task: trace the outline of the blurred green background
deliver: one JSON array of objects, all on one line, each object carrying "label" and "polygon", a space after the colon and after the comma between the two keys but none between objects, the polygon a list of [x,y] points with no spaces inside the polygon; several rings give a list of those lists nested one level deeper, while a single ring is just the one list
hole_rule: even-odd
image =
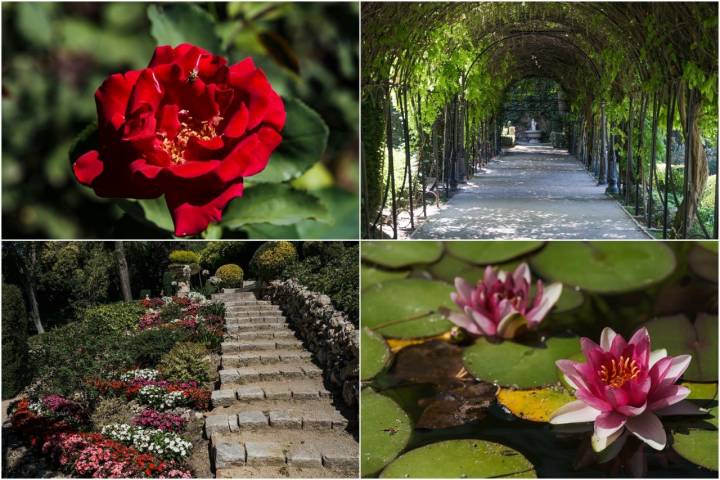
[{"label": "blurred green background", "polygon": [[[146,67],[155,46],[147,13],[149,4],[135,3],[3,3],[2,8],[2,190],[4,238],[166,238],[167,233],[129,217],[110,200],[101,199],[74,180],[68,157],[68,149],[81,130],[96,119],[94,91],[109,74]],[[232,63],[251,55],[281,95],[300,98],[320,114],[330,128],[329,144],[321,162],[292,184],[297,188],[312,191],[325,201],[333,221],[327,222],[305,220],[296,232],[306,238],[357,238],[358,160],[357,156],[358,14],[357,3],[258,3],[199,3],[215,24]]]}]

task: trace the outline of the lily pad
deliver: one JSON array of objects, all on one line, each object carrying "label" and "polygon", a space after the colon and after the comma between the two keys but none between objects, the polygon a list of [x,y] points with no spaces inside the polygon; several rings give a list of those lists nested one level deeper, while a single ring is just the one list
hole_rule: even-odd
[{"label": "lily pad", "polygon": [[391,371],[392,376],[399,380],[414,383],[424,383],[445,386],[460,383],[460,376],[463,371],[462,348],[456,345],[441,341],[433,340],[421,344],[409,346],[397,352],[395,363]]},{"label": "lily pad", "polygon": [[467,369],[475,378],[505,386],[513,386],[519,388],[533,388],[553,384],[558,381],[556,370],[555,361],[559,359],[566,359],[580,350],[580,344],[578,338],[551,338],[546,341],[544,348],[527,346],[510,341],[504,341],[500,343],[491,343],[481,337],[475,344],[465,350],[464,355],[464,363]]},{"label": "lily pad", "polygon": [[363,242],[361,250],[362,258],[371,263],[384,266],[390,268],[399,268],[417,264],[425,264],[432,263],[438,260],[442,254],[443,248],[441,242],[429,241],[415,241],[411,242],[389,241],[373,241],[371,242]]},{"label": "lily pad", "polygon": [[714,400],[717,398],[718,388],[718,384],[711,382],[706,383],[704,382],[682,382],[681,385],[689,389],[690,393],[687,399],[690,400]]},{"label": "lily pad", "polygon": [[497,395],[498,402],[506,408],[514,415],[525,420],[536,422],[549,422],[551,415],[558,409],[566,404],[575,401],[576,397],[563,388],[551,387],[527,389],[500,389]]},{"label": "lily pad", "polygon": [[713,252],[718,253],[718,249],[719,243],[718,241],[703,241],[701,242],[697,242],[697,245],[708,250]]},{"label": "lily pad", "polygon": [[454,325],[437,312],[439,307],[457,308],[450,298],[450,293],[454,291],[453,287],[447,283],[418,279],[405,279],[388,281],[375,285],[364,290],[361,312],[363,326],[368,327],[387,337],[412,338],[438,335],[450,329]]},{"label": "lily pad", "polygon": [[361,288],[365,289],[376,284],[381,283],[385,281],[406,278],[409,272],[405,271],[391,271],[383,270],[365,265],[361,265]]},{"label": "lily pad", "polygon": [[361,380],[370,380],[385,369],[390,361],[391,355],[387,344],[381,336],[367,328],[362,328],[361,333]]},{"label": "lily pad", "polygon": [[669,355],[691,354],[693,358],[683,377],[687,381],[716,382],[718,378],[718,327],[717,318],[709,315],[699,314],[693,325],[684,315],[679,315],[657,318],[650,321],[645,324],[650,334],[653,349],[666,348]]},{"label": "lily pad", "polygon": [[599,293],[619,293],[642,289],[657,283],[669,276],[675,270],[676,262],[672,250],[662,243],[646,242],[555,242],[550,244],[531,260],[532,268],[546,278],[561,282],[567,286],[576,286],[589,291]]},{"label": "lily pad", "polygon": [[717,251],[710,250],[697,246],[688,252],[688,263],[692,272],[707,281],[717,283],[718,281],[718,256]]},{"label": "lily pad", "polygon": [[536,250],[542,246],[544,242],[536,241],[509,241],[505,242],[487,241],[455,241],[448,243],[446,247],[449,252],[456,257],[474,264],[481,265],[494,264],[504,262]]},{"label": "lily pad", "polygon": [[495,478],[500,477],[523,478],[536,478],[536,474],[532,464],[519,452],[501,444],[481,440],[467,439],[442,441],[421,447],[404,454],[388,466],[381,474],[381,478]]},{"label": "lily pad", "polygon": [[682,457],[693,463],[714,471],[718,471],[718,441],[717,418],[718,411],[717,406],[709,410],[712,419],[704,422],[705,427],[701,428],[697,428],[693,426],[687,427],[682,426],[673,429],[672,435],[673,439],[672,448]]},{"label": "lily pad", "polygon": [[393,400],[370,390],[363,390],[361,394],[361,476],[371,476],[377,474],[382,468],[394,459],[406,446],[412,432],[412,425],[409,417]]},{"label": "lily pad", "polygon": [[495,402],[495,394],[497,387],[487,383],[471,383],[440,393],[432,398],[420,400],[420,404],[424,409],[416,424],[416,428],[423,429],[438,429],[451,428],[475,422],[485,417],[487,409]]}]

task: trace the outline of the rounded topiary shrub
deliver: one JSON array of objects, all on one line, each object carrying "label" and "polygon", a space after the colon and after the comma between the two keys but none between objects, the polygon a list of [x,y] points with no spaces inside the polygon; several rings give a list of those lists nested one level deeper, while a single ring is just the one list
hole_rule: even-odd
[{"label": "rounded topiary shrub", "polygon": [[222,287],[231,288],[238,288],[243,286],[243,276],[244,272],[240,266],[236,264],[227,264],[219,267],[214,275],[221,279],[222,283],[221,282]]},{"label": "rounded topiary shrub", "polygon": [[174,381],[188,381],[192,380],[201,381],[207,381],[209,378],[210,363],[207,357],[207,351],[204,345],[198,343],[186,342],[182,342],[177,344],[168,352],[162,356],[157,368],[167,380]]},{"label": "rounded topiary shrub", "polygon": [[252,271],[260,280],[267,281],[278,278],[284,269],[289,265],[297,261],[298,257],[297,251],[295,247],[292,243],[285,241],[279,241],[277,242],[266,242],[256,251],[251,260],[250,265]]},{"label": "rounded topiary shrub", "polygon": [[168,256],[169,261],[174,264],[200,264],[200,256],[196,253],[192,251],[188,250],[175,250],[170,252]]}]

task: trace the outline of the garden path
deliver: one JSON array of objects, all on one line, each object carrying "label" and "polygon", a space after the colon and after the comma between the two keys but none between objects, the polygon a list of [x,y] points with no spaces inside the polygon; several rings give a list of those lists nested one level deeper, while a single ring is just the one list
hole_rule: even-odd
[{"label": "garden path", "polygon": [[515,146],[486,167],[486,172],[462,185],[455,195],[410,236],[414,239],[520,239],[524,238],[543,239],[648,239],[647,235],[624,211],[617,201],[605,194],[605,185],[598,186],[596,181],[575,158],[564,151],[543,145],[531,146]]},{"label": "garden path", "polygon": [[217,478],[277,477],[357,477],[358,444],[347,430],[348,420],[334,407],[332,397],[323,384],[323,372],[311,360],[311,354],[294,335],[278,306],[255,298],[253,292],[225,289],[224,293],[212,296],[226,303],[226,315],[219,388],[212,393],[213,408],[206,418],[205,429],[211,444],[211,460]]}]

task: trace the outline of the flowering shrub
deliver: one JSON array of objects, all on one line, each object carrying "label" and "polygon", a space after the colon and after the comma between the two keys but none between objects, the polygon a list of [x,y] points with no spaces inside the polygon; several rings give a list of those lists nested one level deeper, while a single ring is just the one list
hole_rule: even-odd
[{"label": "flowering shrub", "polygon": [[192,443],[184,439],[175,433],[149,427],[135,426],[124,424],[111,424],[103,427],[102,434],[114,440],[132,446],[140,452],[148,452],[164,459],[175,460],[181,460],[189,456],[192,447]]},{"label": "flowering shrub", "polygon": [[139,401],[144,404],[148,405],[158,410],[169,410],[181,406],[185,406],[189,403],[188,398],[184,395],[182,391],[177,391],[167,392],[164,388],[157,386],[149,385],[140,388],[138,395]]},{"label": "flowering shrub", "polygon": [[42,446],[42,451],[49,455],[51,459],[72,474],[97,478],[140,478],[144,477],[167,478],[191,478],[191,472],[182,468],[174,461],[166,462],[151,454],[141,453],[136,449],[125,445],[96,433],[61,433],[48,436]]},{"label": "flowering shrub", "polygon": [[140,301],[140,303],[147,309],[153,309],[158,308],[164,305],[165,301],[161,298],[147,298]]},{"label": "flowering shrub", "polygon": [[131,370],[125,373],[120,376],[120,380],[127,382],[131,382],[135,380],[157,380],[159,376],[159,371],[154,369],[134,369],[136,370]]},{"label": "flowering shrub", "polygon": [[189,306],[192,302],[190,298],[186,297],[182,297],[174,296],[173,298],[172,296],[173,303],[174,303],[181,306]]},{"label": "flowering shrub", "polygon": [[146,408],[141,412],[133,417],[131,424],[135,426],[150,427],[169,432],[174,432],[178,433],[183,431],[187,422],[184,418],[179,415],[170,413],[160,412],[150,408]]},{"label": "flowering shrub", "polygon": [[87,421],[87,415],[81,406],[73,402],[62,396],[53,394],[45,397],[41,401],[29,403],[26,408],[40,416],[59,421],[63,421],[73,426],[79,426]]},{"label": "flowering shrub", "polygon": [[159,325],[161,321],[161,317],[159,312],[148,312],[141,317],[138,326],[139,330],[143,330],[154,327]]}]

